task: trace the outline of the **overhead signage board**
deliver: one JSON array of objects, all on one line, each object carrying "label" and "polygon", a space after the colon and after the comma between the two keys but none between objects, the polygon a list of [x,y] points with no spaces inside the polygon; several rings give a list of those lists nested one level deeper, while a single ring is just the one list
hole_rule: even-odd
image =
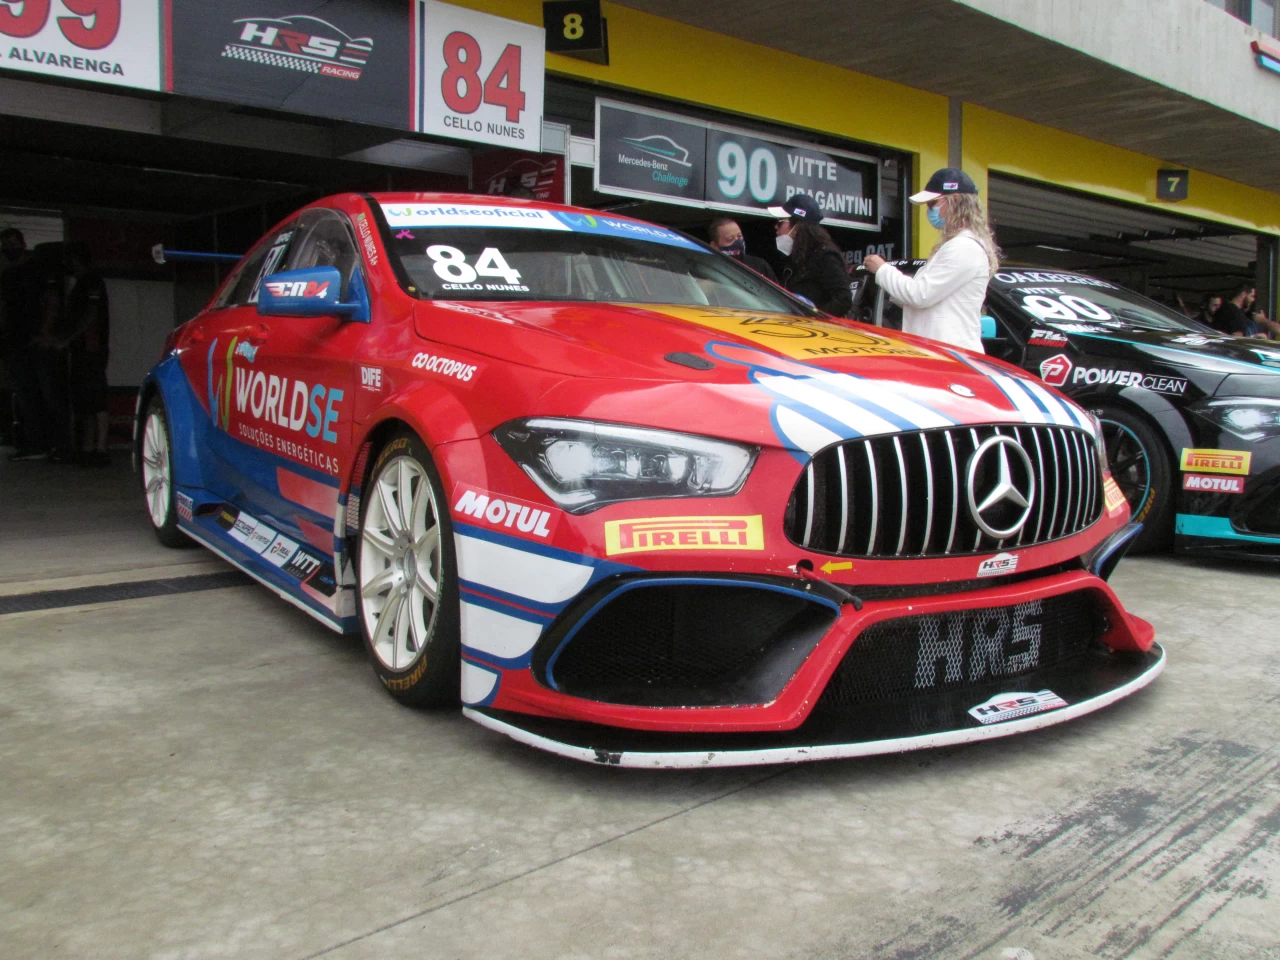
[{"label": "overhead signage board", "polygon": [[597,100],[596,130],[597,144],[594,187],[596,191],[643,198],[655,198],[669,202],[701,207],[704,203],[704,180],[706,131],[704,127],[665,113]]},{"label": "overhead signage board", "polygon": [[162,89],[161,50],[162,25],[161,0],[28,0],[23,3],[0,2],[0,40],[4,41],[5,56],[0,61],[2,68],[64,78],[154,90]]},{"label": "overhead signage board", "polygon": [[411,129],[409,78],[410,69],[410,13],[406,4],[359,4],[332,0],[300,4],[295,0],[171,0],[173,93],[402,129]]},{"label": "overhead signage board", "polygon": [[879,161],[875,158],[678,116],[632,105],[597,99],[595,188],[598,192],[677,203],[716,210],[759,214],[801,192],[813,196],[823,211],[825,225],[875,231],[881,229]]},{"label": "overhead signage board", "polygon": [[420,0],[415,8],[417,52],[413,81],[415,130],[424,133],[509,147],[535,153],[541,152],[544,88],[545,32],[543,28],[459,7],[436,0]]}]

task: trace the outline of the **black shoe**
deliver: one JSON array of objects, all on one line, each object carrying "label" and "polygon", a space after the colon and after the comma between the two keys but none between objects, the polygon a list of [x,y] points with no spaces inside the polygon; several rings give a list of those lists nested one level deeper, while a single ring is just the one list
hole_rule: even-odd
[{"label": "black shoe", "polygon": [[32,461],[44,459],[49,455],[47,451],[27,449],[20,449],[8,457],[9,462],[15,462]]}]

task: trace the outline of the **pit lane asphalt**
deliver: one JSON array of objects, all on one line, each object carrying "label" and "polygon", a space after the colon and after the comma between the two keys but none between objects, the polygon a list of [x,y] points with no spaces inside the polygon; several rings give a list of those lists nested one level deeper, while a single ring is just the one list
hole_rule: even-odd
[{"label": "pit lane asphalt", "polygon": [[[808,958],[1280,958],[1280,571],[1147,557],[1123,562],[1114,581],[1127,606],[1155,623],[1170,666],[1151,689],[1097,715],[1016,739],[892,757],[764,769],[663,773],[598,768],[536,753],[450,713],[420,713],[397,706],[375,682],[358,641],[337,636],[255,585],[0,615],[0,957],[17,958],[604,958],[767,957]],[[219,572],[227,567],[202,551],[167,551],[154,542],[125,465],[101,473],[0,460],[0,596]]]}]

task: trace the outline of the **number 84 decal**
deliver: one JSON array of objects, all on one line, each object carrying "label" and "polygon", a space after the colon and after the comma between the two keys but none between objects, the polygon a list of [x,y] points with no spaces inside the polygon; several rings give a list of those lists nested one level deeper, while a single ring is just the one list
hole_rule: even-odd
[{"label": "number 84 decal", "polygon": [[[468,263],[464,252],[452,245],[430,245],[425,252],[433,262],[433,270],[444,281],[443,290],[469,289],[482,290],[499,290],[527,292],[528,287],[520,283],[521,274],[510,266],[497,248],[487,247],[479,255],[473,265]],[[494,277],[504,280],[502,284],[476,284],[479,277]]]}]

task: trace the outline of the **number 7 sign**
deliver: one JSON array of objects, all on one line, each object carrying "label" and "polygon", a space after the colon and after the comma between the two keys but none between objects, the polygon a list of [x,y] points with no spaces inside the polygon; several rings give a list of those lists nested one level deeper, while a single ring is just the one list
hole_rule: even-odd
[{"label": "number 7 sign", "polygon": [[543,28],[462,8],[434,0],[419,0],[415,13],[414,121],[417,132],[500,145],[536,153],[541,151],[544,89],[545,33]]}]

